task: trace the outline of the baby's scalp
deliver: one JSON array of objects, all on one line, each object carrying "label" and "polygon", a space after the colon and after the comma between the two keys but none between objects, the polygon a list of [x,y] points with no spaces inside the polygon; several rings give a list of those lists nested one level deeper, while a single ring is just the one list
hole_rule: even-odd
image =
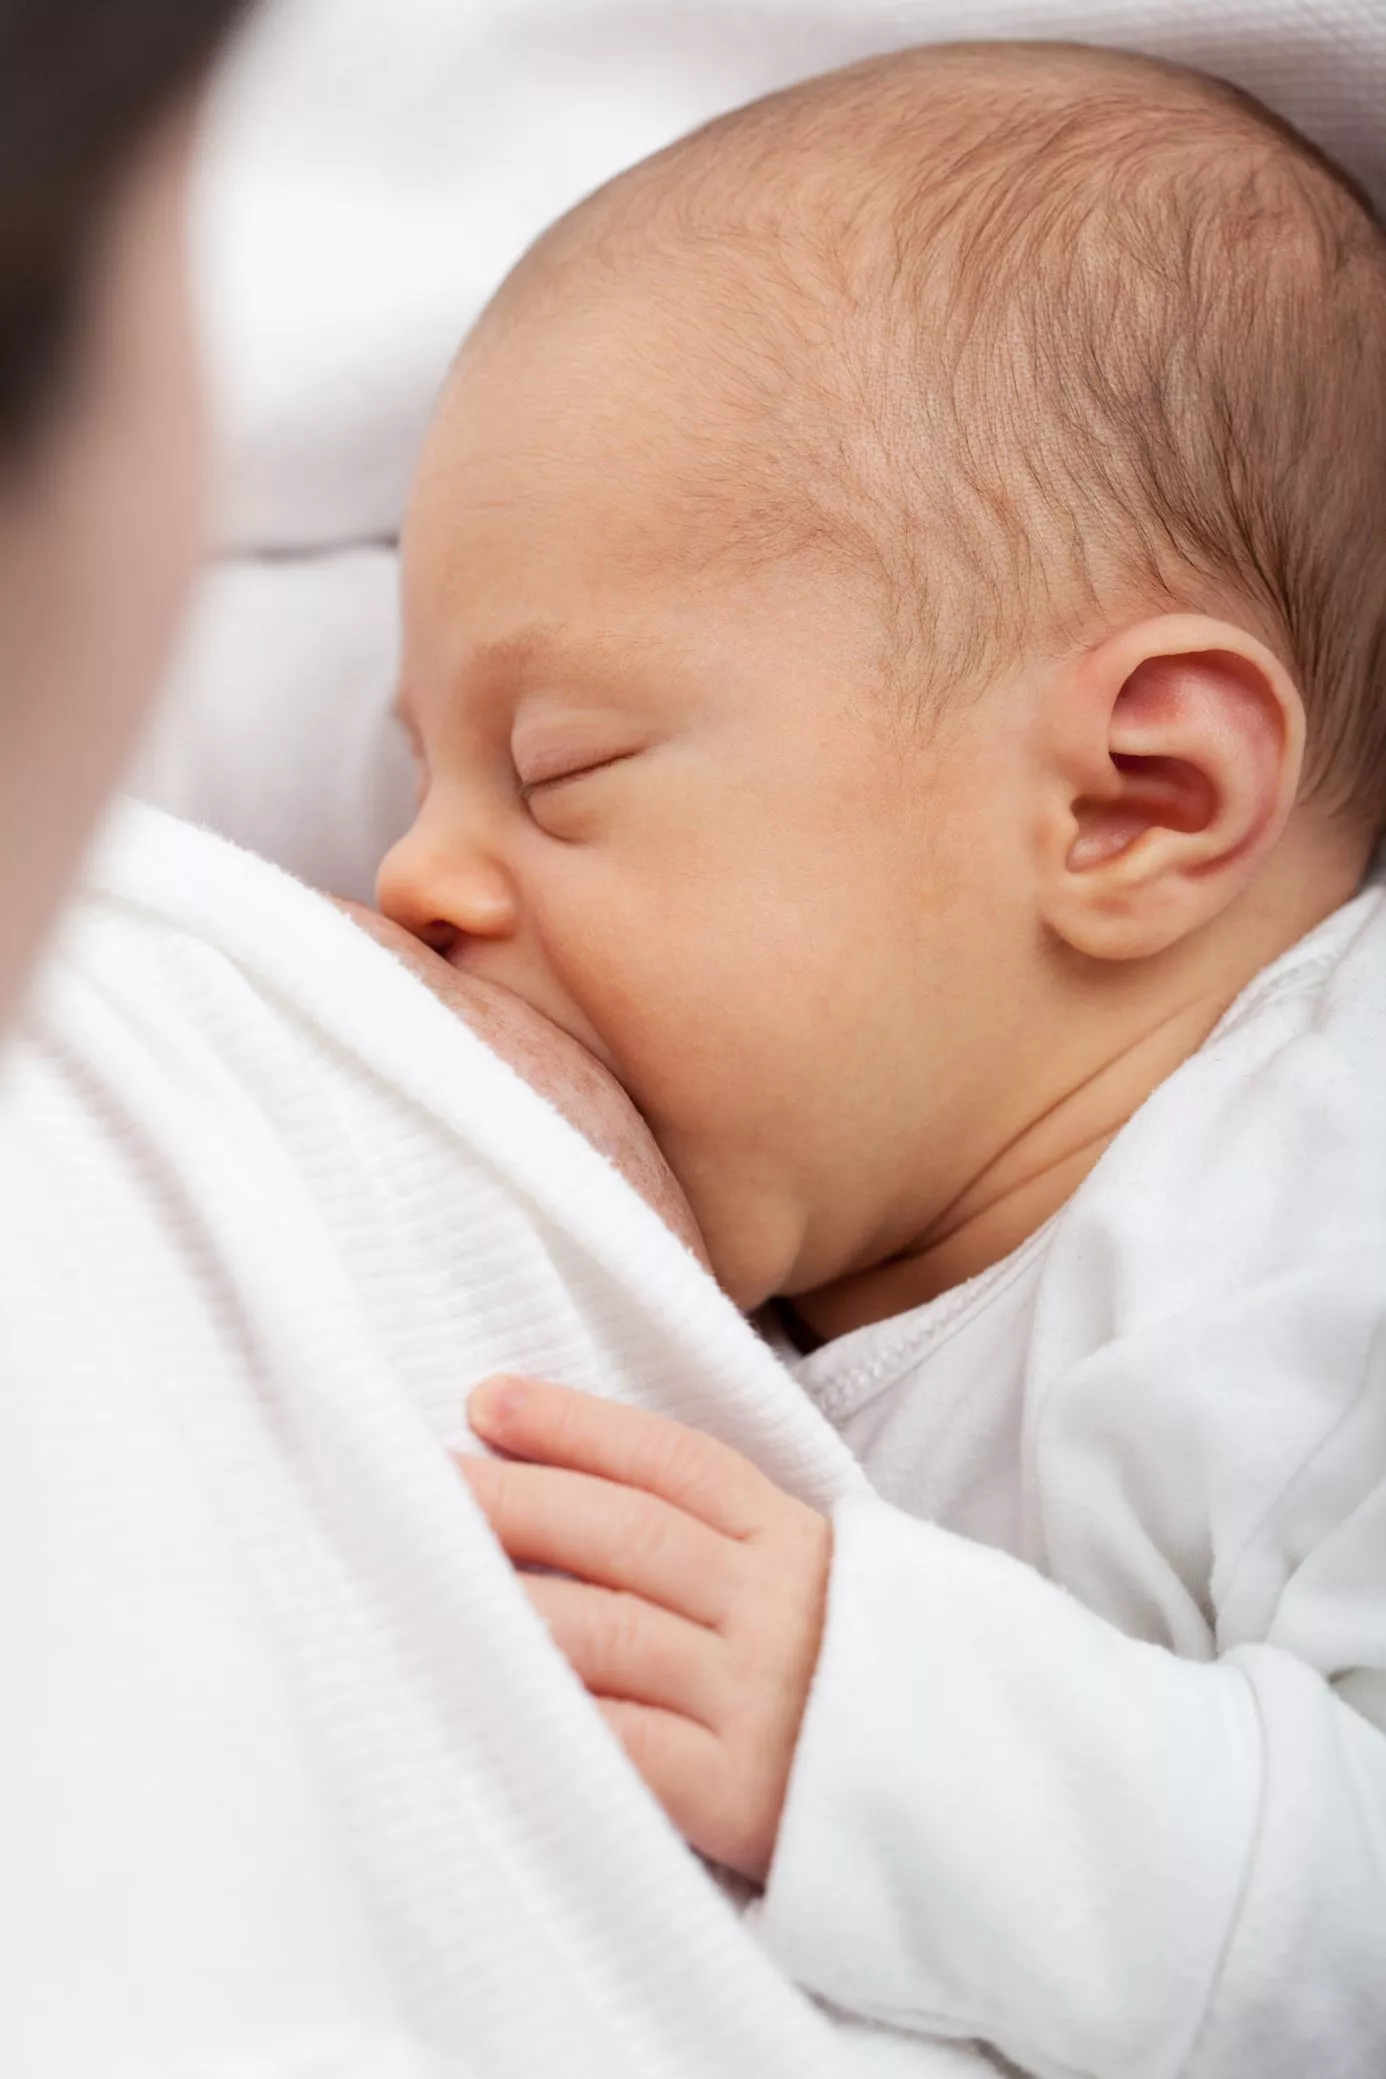
[{"label": "baby's scalp", "polygon": [[681,545],[708,562],[813,554],[852,570],[880,593],[883,673],[913,712],[985,683],[1018,654],[1064,648],[1144,613],[1185,610],[1236,620],[1267,643],[1297,679],[1308,712],[1307,794],[1373,832],[1386,816],[1386,235],[1362,192],[1317,149],[1239,89],[1182,68],[1076,45],[953,45],[898,53],[793,88],[722,118],[608,184],[537,242],[482,320],[481,337],[547,299],[592,298],[633,272],[685,322],[705,401],[698,510],[683,514]]}]

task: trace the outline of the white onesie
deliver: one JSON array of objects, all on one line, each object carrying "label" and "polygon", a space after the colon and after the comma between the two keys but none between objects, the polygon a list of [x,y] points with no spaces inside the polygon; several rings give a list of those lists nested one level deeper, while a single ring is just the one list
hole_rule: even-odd
[{"label": "white onesie", "polygon": [[826,1635],[759,1926],[770,1951],[805,1985],[856,2013],[989,2039],[1030,2072],[1128,2079],[1379,2079],[1386,2070],[1386,891],[1364,892],[1256,980],[1202,1049],[1151,1097],[1062,1212],[1011,1257],[928,1306],[844,1337],[797,1363],[797,1377],[862,1459],[880,1496],[840,1502]]}]

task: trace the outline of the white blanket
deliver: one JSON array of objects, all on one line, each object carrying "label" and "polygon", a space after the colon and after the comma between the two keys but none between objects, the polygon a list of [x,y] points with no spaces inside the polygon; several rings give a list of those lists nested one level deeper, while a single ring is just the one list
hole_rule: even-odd
[{"label": "white blanket", "polygon": [[665,1822],[548,1639],[448,1460],[470,1384],[502,1365],[544,1372],[701,1422],[802,1495],[824,1503],[862,1480],[845,1449],[694,1261],[600,1156],[392,959],[312,893],[221,841],[142,810],[121,821],[6,1069],[0,1123],[6,1209],[0,1312],[18,1427],[7,1466],[22,1568],[20,1840],[5,1852],[20,1901],[17,2063],[25,2079],[365,2079],[365,2075],[790,2075],[968,2072],[975,2054],[831,2023],[778,1976],[726,1899]]},{"label": "white blanket", "polygon": [[384,841],[406,816],[388,711],[394,655],[393,603],[377,572],[362,584],[357,547],[394,539],[417,443],[450,354],[488,296],[537,230],[595,184],[699,121],[799,76],[897,45],[962,36],[1082,37],[1185,59],[1236,78],[1302,124],[1386,201],[1386,8],[1377,0],[971,0],[624,0],[276,0],[224,82],[209,143],[196,246],[226,459],[219,537],[231,574],[211,581],[141,792],[345,893],[367,895]]}]

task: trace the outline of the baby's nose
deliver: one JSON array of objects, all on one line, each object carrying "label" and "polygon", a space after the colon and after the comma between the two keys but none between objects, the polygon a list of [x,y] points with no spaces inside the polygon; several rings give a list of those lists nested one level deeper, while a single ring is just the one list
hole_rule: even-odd
[{"label": "baby's nose", "polygon": [[380,911],[447,958],[467,939],[497,939],[513,935],[519,916],[514,887],[502,864],[480,846],[460,839],[434,839],[417,822],[384,858],[377,877],[376,898]]}]

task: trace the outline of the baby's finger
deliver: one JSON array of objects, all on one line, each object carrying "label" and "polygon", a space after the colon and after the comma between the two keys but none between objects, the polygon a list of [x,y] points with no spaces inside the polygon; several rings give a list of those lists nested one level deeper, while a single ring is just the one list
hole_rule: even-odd
[{"label": "baby's finger", "polygon": [[480,1436],[516,1456],[593,1474],[657,1495],[726,1535],[743,1539],[759,1529],[778,1491],[748,1459],[701,1432],[650,1412],[545,1382],[500,1376],[487,1380],[472,1393],[467,1416]]},{"label": "baby's finger", "polygon": [[558,1646],[586,1687],[599,1696],[658,1706],[706,1725],[710,1724],[722,1658],[719,1641],[710,1630],[635,1596],[553,1576],[526,1577],[523,1585]]},{"label": "baby's finger", "polygon": [[693,1846],[718,1859],[719,1841],[715,1813],[717,1791],[725,1769],[725,1754],[715,1734],[685,1716],[626,1700],[598,1697],[598,1705],[638,1773],[662,1805],[675,1826]]},{"label": "baby's finger", "polygon": [[734,1570],[739,1548],[687,1514],[638,1489],[562,1469],[468,1455],[455,1461],[505,1550],[517,1564],[547,1566],[607,1588],[626,1590],[706,1626],[721,1624],[737,1586]]}]

